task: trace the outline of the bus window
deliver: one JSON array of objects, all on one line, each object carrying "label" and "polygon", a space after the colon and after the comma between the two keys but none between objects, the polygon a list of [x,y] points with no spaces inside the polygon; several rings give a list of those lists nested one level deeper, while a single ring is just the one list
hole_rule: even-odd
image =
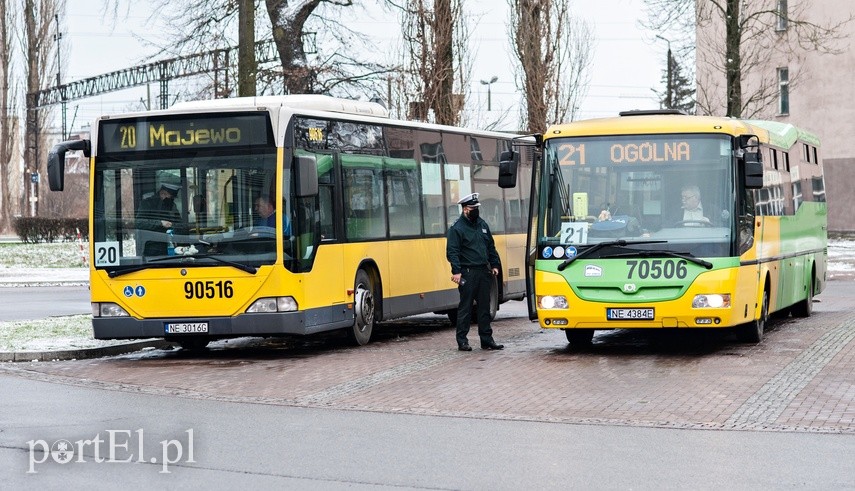
[{"label": "bus window", "polygon": [[[422,179],[422,209],[425,231],[427,235],[445,234],[442,188],[442,183],[440,157],[442,153],[442,143],[421,143],[419,147],[420,153],[420,167]],[[420,135],[425,138],[437,136],[425,132]]]},{"label": "bus window", "polygon": [[383,179],[382,175],[383,163],[383,158],[379,157],[363,155],[340,154],[343,173],[344,206],[346,233],[348,240],[356,240],[382,238],[386,236],[386,215],[384,207]]}]

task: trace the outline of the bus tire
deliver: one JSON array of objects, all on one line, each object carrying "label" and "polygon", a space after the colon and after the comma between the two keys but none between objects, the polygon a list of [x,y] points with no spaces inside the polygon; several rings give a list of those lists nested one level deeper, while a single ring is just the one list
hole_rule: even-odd
[{"label": "bus tire", "polygon": [[814,294],[814,280],[812,277],[808,290],[806,298],[792,306],[791,311],[794,317],[806,318],[811,316],[812,312],[812,306]]},{"label": "bus tire", "polygon": [[577,349],[591,346],[594,333],[594,329],[565,329],[564,332],[571,349]]},{"label": "bus tire", "polygon": [[496,318],[499,307],[499,300],[498,277],[493,274],[492,278],[490,294],[490,317],[491,321]]},{"label": "bus tire", "polygon": [[349,341],[356,346],[361,346],[367,344],[370,340],[375,322],[375,301],[374,286],[368,273],[361,268],[357,273],[354,285],[354,323],[347,331]]},{"label": "bus tire", "polygon": [[754,321],[746,323],[739,327],[737,334],[739,340],[749,343],[759,343],[762,341],[766,323],[768,316],[768,311],[769,295],[768,290],[764,289],[762,300],[760,317]]}]

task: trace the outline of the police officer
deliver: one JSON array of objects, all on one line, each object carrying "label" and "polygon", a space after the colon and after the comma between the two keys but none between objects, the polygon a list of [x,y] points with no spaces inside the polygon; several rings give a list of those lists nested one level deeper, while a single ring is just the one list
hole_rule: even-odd
[{"label": "police officer", "polygon": [[459,351],[472,351],[467,338],[469,330],[471,310],[473,299],[477,304],[478,332],[482,349],[499,350],[505,348],[493,340],[489,308],[492,279],[499,274],[499,259],[489,227],[485,221],[479,217],[479,207],[478,192],[463,197],[458,203],[462,208],[462,214],[448,230],[447,239],[447,258],[451,265],[452,281],[458,284],[460,299],[457,316],[456,337]]}]

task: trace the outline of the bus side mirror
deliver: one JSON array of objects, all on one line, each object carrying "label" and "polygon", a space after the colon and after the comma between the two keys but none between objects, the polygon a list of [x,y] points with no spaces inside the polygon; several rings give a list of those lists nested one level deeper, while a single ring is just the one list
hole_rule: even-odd
[{"label": "bus side mirror", "polygon": [[312,197],[318,195],[318,183],[317,162],[315,156],[298,156],[295,158],[296,184],[296,197]]},{"label": "bus side mirror", "polygon": [[516,187],[517,175],[517,170],[519,159],[519,153],[511,150],[509,151],[502,152],[500,156],[498,184],[500,188],[512,188]]},{"label": "bus side mirror", "polygon": [[47,163],[49,187],[51,191],[64,191],[64,179],[65,157],[68,150],[82,150],[86,158],[91,157],[91,148],[89,140],[73,140],[59,143],[53,146],[49,153]]},{"label": "bus side mirror", "polygon": [[763,187],[763,164],[759,152],[745,152],[743,158],[745,187],[748,189],[759,189]]}]

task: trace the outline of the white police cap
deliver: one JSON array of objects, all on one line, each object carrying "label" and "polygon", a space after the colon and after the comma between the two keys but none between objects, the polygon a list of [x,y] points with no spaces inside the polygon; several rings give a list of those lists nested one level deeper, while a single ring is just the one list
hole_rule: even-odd
[{"label": "white police cap", "polygon": [[161,185],[161,189],[164,189],[171,193],[173,196],[178,194],[180,187],[179,185],[170,183],[162,183]]},{"label": "white police cap", "polygon": [[478,197],[479,197],[479,193],[473,193],[461,198],[457,203],[462,206],[477,207],[481,206]]}]

